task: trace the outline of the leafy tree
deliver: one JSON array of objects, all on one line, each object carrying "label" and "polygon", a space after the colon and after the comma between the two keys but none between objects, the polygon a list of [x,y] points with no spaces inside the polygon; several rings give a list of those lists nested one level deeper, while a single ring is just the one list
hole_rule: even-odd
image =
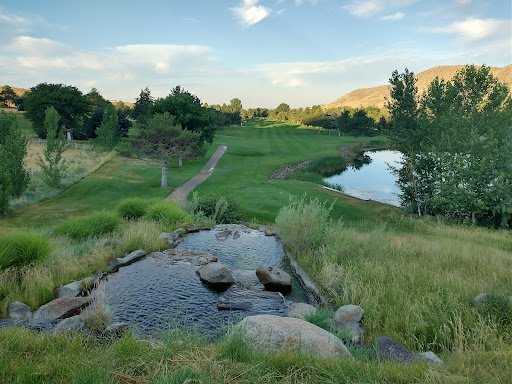
[{"label": "leafy tree", "polygon": [[275,112],[276,114],[280,112],[289,112],[290,110],[290,109],[289,105],[285,103],[281,103],[275,110]]},{"label": "leafy tree", "polygon": [[138,121],[142,125],[149,116],[149,110],[150,106],[154,103],[154,99],[151,95],[151,92],[147,86],[145,89],[141,90],[139,97],[137,98],[132,111],[132,117]]},{"label": "leafy tree", "polygon": [[62,177],[62,169],[63,161],[62,156],[65,150],[64,129],[58,130],[58,125],[60,117],[55,108],[49,107],[45,112],[45,118],[44,125],[46,132],[46,147],[43,152],[44,154],[44,160],[38,155],[37,162],[38,166],[40,166],[43,173],[45,182],[48,186],[56,188],[60,186],[60,182]]},{"label": "leafy tree", "polygon": [[[512,137],[512,104],[507,88],[492,77],[488,67],[465,66],[451,81],[435,79],[419,102],[407,113],[398,109],[391,109],[395,129],[391,137],[404,154],[403,168],[398,171],[403,203],[421,214],[449,215],[462,220],[469,220],[473,223],[490,221],[497,225],[506,226],[512,224],[512,206],[507,205],[512,199],[511,181],[512,177],[512,154],[510,137]],[[413,130],[404,129],[403,122],[408,119]],[[397,100],[393,100],[392,106],[397,106]],[[412,99],[410,91],[408,100]]]},{"label": "leafy tree", "polygon": [[161,114],[156,114],[148,120],[146,125],[141,127],[137,136],[133,137],[128,140],[133,151],[140,156],[146,157],[161,164],[162,171],[161,178],[161,188],[167,188],[168,163],[171,159],[200,155],[205,153],[201,146],[201,136],[199,132],[193,132],[182,128],[176,121],[176,119],[167,112]]},{"label": "leafy tree", "polygon": [[17,97],[16,93],[14,91],[10,86],[6,85],[5,85],[0,93],[0,106],[8,106],[12,105]]},{"label": "leafy tree", "polygon": [[118,133],[119,129],[119,120],[117,112],[115,109],[114,105],[110,104],[106,107],[104,114],[101,126],[97,129],[96,133],[98,137],[98,142],[104,147],[108,150],[112,150],[119,141]]},{"label": "leafy tree", "polygon": [[63,126],[75,130],[80,126],[81,119],[89,113],[91,109],[90,103],[76,87],[59,84],[52,84],[42,83],[32,88],[25,101],[26,117],[32,121],[34,130],[40,138],[46,138],[46,130],[44,124],[46,109],[53,106],[60,116],[59,127]]},{"label": "leafy tree", "polygon": [[24,167],[23,160],[27,152],[27,140],[19,130],[16,116],[13,114],[8,114],[1,110],[0,115],[0,215],[4,215],[7,211],[10,197],[19,197],[27,187],[29,178],[28,174]]},{"label": "leafy tree", "polygon": [[103,110],[111,103],[102,96],[97,89],[93,87],[90,92],[88,92],[84,97],[88,100],[92,107],[92,109],[101,109]]},{"label": "leafy tree", "polygon": [[200,133],[200,146],[205,142],[211,143],[217,127],[215,123],[215,119],[207,108],[203,107],[199,98],[178,86],[176,86],[167,97],[158,99],[150,108],[150,115],[167,112],[175,118],[175,123],[179,125],[184,129],[194,132]]}]

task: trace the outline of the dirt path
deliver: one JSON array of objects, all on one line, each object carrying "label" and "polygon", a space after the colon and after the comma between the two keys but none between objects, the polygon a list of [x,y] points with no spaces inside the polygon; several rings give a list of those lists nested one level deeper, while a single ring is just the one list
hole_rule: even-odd
[{"label": "dirt path", "polygon": [[180,204],[186,204],[188,196],[194,189],[208,178],[213,172],[218,162],[223,155],[227,149],[227,145],[220,145],[219,147],[207,162],[201,171],[184,184],[178,187],[169,194],[166,200],[172,200]]}]

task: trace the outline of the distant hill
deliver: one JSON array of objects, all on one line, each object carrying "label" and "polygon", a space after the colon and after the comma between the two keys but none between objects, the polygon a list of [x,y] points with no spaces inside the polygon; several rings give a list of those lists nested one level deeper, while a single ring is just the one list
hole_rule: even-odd
[{"label": "distant hill", "polygon": [[[357,89],[343,96],[329,104],[322,105],[322,109],[326,109],[340,107],[353,107],[351,108],[374,106],[381,108],[385,106],[385,97],[389,97],[391,85],[376,86],[378,87]],[[465,66],[463,65],[455,65],[451,66],[439,66],[431,68],[416,75],[418,91],[420,95],[436,77],[443,78],[449,81],[459,71]],[[491,74],[501,82],[507,85],[511,90],[512,86],[512,64],[502,68],[491,67]]]}]

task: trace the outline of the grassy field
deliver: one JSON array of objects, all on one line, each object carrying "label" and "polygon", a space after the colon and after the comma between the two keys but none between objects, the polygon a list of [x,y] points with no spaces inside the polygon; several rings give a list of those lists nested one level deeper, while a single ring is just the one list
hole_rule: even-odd
[{"label": "grassy field", "polygon": [[[336,307],[347,304],[361,305],[365,311],[365,349],[353,352],[358,356],[355,362],[319,360],[295,352],[282,352],[266,356],[235,340],[227,338],[212,344],[184,330],[170,330],[168,338],[152,344],[134,339],[129,335],[119,340],[93,341],[78,337],[44,337],[21,330],[0,330],[0,382],[211,383],[511,383],[512,375],[507,363],[512,360],[512,309],[505,304],[495,308],[478,309],[473,306],[473,297],[483,291],[505,296],[512,295],[512,232],[451,225],[438,221],[412,218],[391,207],[379,203],[362,201],[322,189],[314,184],[292,180],[268,181],[268,174],[283,164],[338,155],[339,147],[354,142],[354,138],[320,135],[296,125],[255,120],[219,131],[205,158],[185,163],[184,169],[170,168],[169,185],[178,186],[200,170],[206,160],[221,143],[229,147],[212,176],[197,189],[200,196],[212,195],[232,197],[240,203],[247,221],[274,223],[277,217],[277,227],[284,241]],[[116,157],[96,171],[55,198],[16,211],[0,221],[0,230],[18,231],[29,226],[48,237],[54,236],[54,223],[98,210],[113,211],[121,200],[131,197],[163,199],[171,190],[159,189],[160,167],[139,160]],[[80,243],[67,238],[53,238],[51,255],[39,264],[0,273],[0,313],[5,314],[7,304],[14,300],[24,301],[35,307],[49,300],[55,285],[83,277],[99,268],[104,268],[110,255],[120,256],[131,247],[153,250],[165,246],[157,236],[165,228],[155,221],[124,221],[113,235],[127,242],[123,248],[100,247],[95,237]],[[366,354],[380,335],[390,336],[416,352],[434,350],[446,363],[445,369],[420,363],[406,365],[372,359]],[[309,198],[318,197],[316,208],[302,211],[290,203],[290,195],[296,203],[305,195],[304,204],[312,204]],[[318,210],[326,210],[332,203],[332,211],[318,215]],[[359,138],[364,141],[381,139]]]}]

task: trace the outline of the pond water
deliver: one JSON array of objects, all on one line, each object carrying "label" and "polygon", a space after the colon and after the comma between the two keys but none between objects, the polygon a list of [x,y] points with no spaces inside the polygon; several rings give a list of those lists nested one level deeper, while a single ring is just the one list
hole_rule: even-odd
[{"label": "pond water", "polygon": [[401,152],[386,150],[381,150],[377,151],[367,151],[363,153],[342,173],[324,179],[327,183],[342,185],[345,193],[351,196],[365,200],[373,200],[395,206],[400,206],[398,195],[400,191],[395,183],[397,177],[389,170],[389,165],[393,166],[397,166],[402,157]]},{"label": "pond water", "polygon": [[[186,249],[205,252],[217,257],[221,263],[233,271],[235,280],[243,282],[243,286],[234,285],[226,291],[218,291],[202,283],[196,273],[198,267],[185,263],[173,264],[168,256],[162,253],[155,253],[136,263],[120,268],[118,272],[109,276],[103,292],[106,303],[112,315],[112,321],[128,322],[136,335],[143,337],[160,337],[176,327],[186,327],[214,339],[225,332],[225,326],[237,322],[246,316],[261,314],[283,315],[285,310],[291,303],[296,301],[309,302],[300,285],[291,272],[282,245],[275,237],[267,236],[262,232],[238,225],[223,225],[215,227],[210,231],[203,231],[188,235],[176,249]],[[283,297],[276,294],[269,294],[259,282],[254,272],[261,264],[267,264],[285,269],[292,277],[292,291]],[[237,304],[231,310],[219,309],[218,302],[234,300]],[[231,235],[220,241],[217,235],[227,229],[232,230]]]}]

